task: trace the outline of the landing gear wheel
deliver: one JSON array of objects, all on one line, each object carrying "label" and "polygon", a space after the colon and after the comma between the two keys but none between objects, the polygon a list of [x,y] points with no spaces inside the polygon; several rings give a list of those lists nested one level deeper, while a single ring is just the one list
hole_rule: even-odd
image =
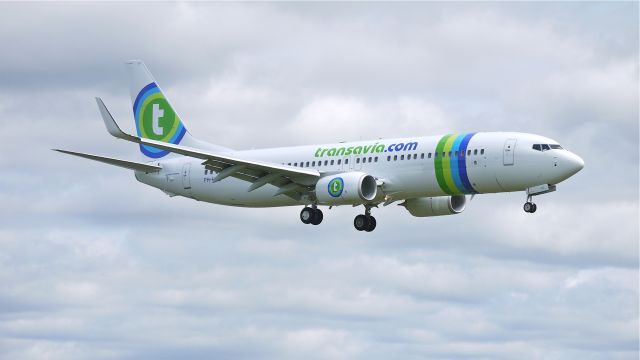
[{"label": "landing gear wheel", "polygon": [[321,210],[316,208],[317,209],[312,209],[314,213],[311,222],[312,225],[318,225],[322,222],[323,218],[323,214]]},{"label": "landing gear wheel", "polygon": [[369,222],[367,227],[365,230],[366,232],[370,232],[374,230],[376,227],[376,219],[372,216],[370,216],[368,220],[369,220]]},{"label": "landing gear wheel", "polygon": [[534,203],[530,202],[526,202],[523,207],[525,212],[530,213],[534,213],[537,209],[537,205]]},{"label": "landing gear wheel", "polygon": [[314,218],[315,213],[314,209],[313,209],[309,207],[305,207],[301,210],[300,215],[300,219],[304,224],[308,224],[312,222]]},{"label": "landing gear wheel", "polygon": [[354,226],[358,231],[362,231],[368,228],[369,222],[366,216],[364,215],[357,215],[354,219]]}]

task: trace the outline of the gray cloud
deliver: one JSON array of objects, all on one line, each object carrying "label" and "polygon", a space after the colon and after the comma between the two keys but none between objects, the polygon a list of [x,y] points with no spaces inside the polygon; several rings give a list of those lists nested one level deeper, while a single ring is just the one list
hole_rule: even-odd
[{"label": "gray cloud", "polygon": [[[171,359],[182,358],[284,359],[563,358],[626,359],[638,357],[638,36],[637,3],[476,4],[404,3],[145,4],[68,4],[8,3],[0,5],[0,111],[6,136],[0,144],[0,202],[0,357],[30,359]],[[144,58],[194,135],[235,149],[477,130],[515,130],[549,135],[586,159],[585,170],[537,201],[540,208],[534,216],[521,213],[524,194],[479,195],[461,216],[426,219],[414,218],[397,205],[373,210],[380,224],[373,234],[356,233],[350,222],[359,210],[343,206],[326,211],[321,227],[305,227],[297,219],[299,209],[237,209],[169,197],[139,183],[128,172],[52,153],[49,149],[59,147],[135,159],[136,146],[109,137],[99,119],[92,96],[102,96],[123,127],[133,130],[124,59]]]}]

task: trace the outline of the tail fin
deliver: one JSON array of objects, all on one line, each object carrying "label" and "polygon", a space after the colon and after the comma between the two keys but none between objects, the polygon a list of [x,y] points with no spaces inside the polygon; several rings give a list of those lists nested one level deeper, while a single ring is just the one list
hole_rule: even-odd
[{"label": "tail fin", "polygon": [[[187,146],[193,142],[191,137],[184,124],[161,90],[150,72],[141,60],[132,60],[127,62],[130,74],[130,90],[137,133],[139,137],[176,144],[182,143]],[[140,144],[140,150],[144,156],[155,159],[167,156],[169,152],[146,145]]]}]

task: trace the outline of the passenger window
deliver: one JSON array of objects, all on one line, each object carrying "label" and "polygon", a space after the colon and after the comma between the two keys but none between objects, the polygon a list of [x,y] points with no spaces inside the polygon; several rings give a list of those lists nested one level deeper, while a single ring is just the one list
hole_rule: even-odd
[{"label": "passenger window", "polygon": [[417,154],[414,154],[413,157],[413,159],[417,159]]},{"label": "passenger window", "polygon": [[421,153],[421,159],[424,159],[424,153]]},{"label": "passenger window", "polygon": [[315,167],[316,162],[314,160],[312,163],[313,168],[314,167]]},{"label": "passenger window", "polygon": [[430,159],[432,155],[430,154],[432,153],[428,153],[428,158]]},{"label": "passenger window", "polygon": [[534,144],[532,148],[533,148],[534,150],[541,151],[541,145],[539,144]]},{"label": "passenger window", "polygon": [[467,152],[467,156],[471,156],[471,151],[470,148]]},{"label": "passenger window", "polygon": [[387,161],[390,161],[391,160],[391,156],[390,155],[387,157]]},{"label": "passenger window", "polygon": [[477,149],[474,149],[473,152],[474,155],[477,155],[478,153]]},{"label": "passenger window", "polygon": [[337,164],[340,165],[341,163],[341,159],[338,159]]},{"label": "passenger window", "polygon": [[452,153],[450,150],[448,153],[448,157],[451,158]]},{"label": "passenger window", "polygon": [[446,154],[445,152],[442,152],[442,157],[444,158]]},{"label": "passenger window", "polygon": [[330,165],[334,165],[334,160],[331,160],[330,163]]},{"label": "passenger window", "polygon": [[345,159],[345,162],[343,163],[348,164],[349,163],[349,159]]},{"label": "passenger window", "polygon": [[545,151],[550,150],[550,149],[549,145],[545,144],[540,145],[542,146],[542,151]]},{"label": "passenger window", "polygon": [[368,160],[369,163],[372,162],[372,157],[369,157]]},{"label": "passenger window", "polygon": [[328,164],[328,160],[325,160],[324,163],[325,166],[329,165]]},{"label": "passenger window", "polygon": [[309,167],[310,163],[308,162],[306,162],[306,167]]},{"label": "passenger window", "polygon": [[483,155],[484,153],[484,149],[481,149],[481,150],[480,154]]},{"label": "passenger window", "polygon": [[378,162],[378,158],[377,155],[374,159],[375,162]]},{"label": "passenger window", "polygon": [[291,166],[291,163],[288,163],[288,166]]},{"label": "passenger window", "polygon": [[394,155],[394,161],[398,160],[397,159],[397,155]]},{"label": "passenger window", "polygon": [[404,160],[404,155],[405,154],[401,155],[400,160]]},{"label": "passenger window", "polygon": [[356,158],[356,163],[359,164],[360,162],[360,158]]}]

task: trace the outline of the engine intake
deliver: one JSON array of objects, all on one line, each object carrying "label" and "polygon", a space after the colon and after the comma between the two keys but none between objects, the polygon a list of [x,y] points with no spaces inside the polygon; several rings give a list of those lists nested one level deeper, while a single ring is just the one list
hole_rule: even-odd
[{"label": "engine intake", "polygon": [[354,204],[371,201],[376,198],[377,192],[377,184],[374,177],[362,172],[348,172],[327,176],[318,180],[315,189],[317,198],[319,203],[327,205]]},{"label": "engine intake", "polygon": [[414,217],[425,217],[458,214],[465,210],[466,202],[466,195],[453,195],[455,196],[431,197],[426,197],[407,199],[403,205]]}]

